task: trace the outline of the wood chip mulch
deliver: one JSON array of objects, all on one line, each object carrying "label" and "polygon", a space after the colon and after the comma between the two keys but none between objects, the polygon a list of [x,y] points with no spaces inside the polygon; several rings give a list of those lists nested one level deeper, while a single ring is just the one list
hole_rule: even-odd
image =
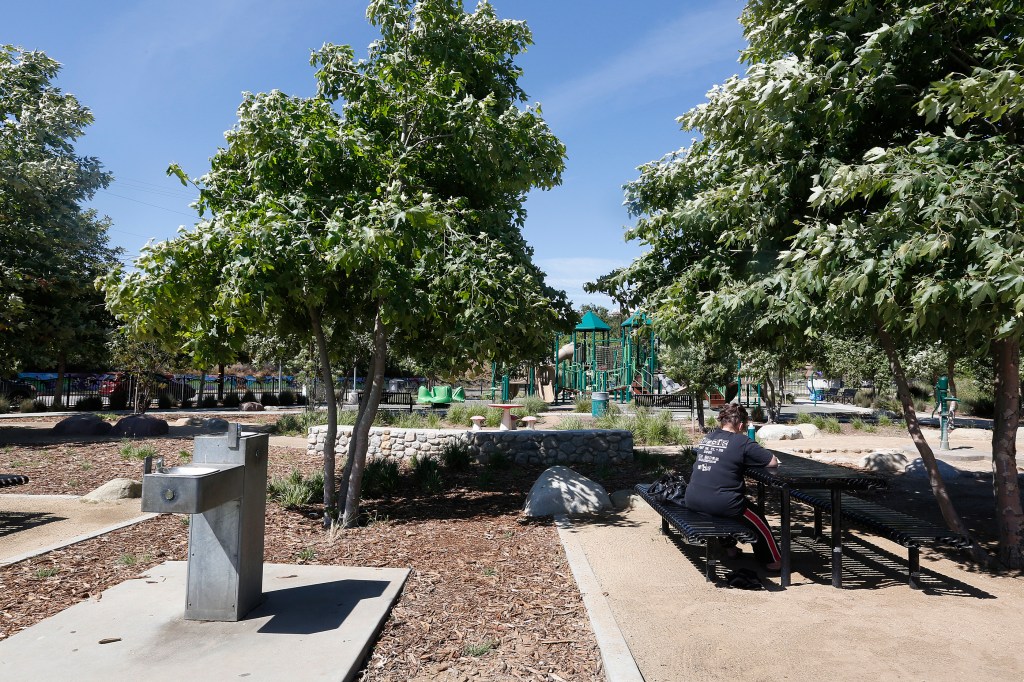
[{"label": "wood chip mulch", "polygon": [[[475,466],[465,473],[446,472],[443,493],[421,495],[407,478],[391,499],[364,499],[365,525],[331,534],[323,531],[320,506],[290,509],[268,502],[265,558],[267,562],[413,568],[412,574],[358,676],[363,681],[447,680],[603,680],[599,653],[588,618],[553,524],[524,521],[519,515],[527,491],[542,469],[501,471]],[[184,517],[166,515],[0,569],[0,640],[81,601],[100,598],[102,591],[165,561],[186,559],[187,527]],[[89,439],[75,442],[0,445],[0,472],[28,474],[32,482],[7,492],[34,494],[84,494],[114,477],[140,477],[141,462],[122,457],[118,440]],[[610,491],[630,487],[634,482],[652,479],[652,474],[632,465],[621,469],[579,467],[580,472],[602,483]],[[295,468],[309,475],[321,464],[300,450],[271,447],[270,479],[285,476]],[[171,465],[180,462],[179,453],[191,451],[191,439],[157,438],[133,442],[153,447]]]}]

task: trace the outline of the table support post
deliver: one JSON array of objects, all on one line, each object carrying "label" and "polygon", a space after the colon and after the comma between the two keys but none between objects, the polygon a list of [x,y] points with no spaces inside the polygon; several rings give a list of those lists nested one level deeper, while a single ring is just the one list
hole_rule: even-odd
[{"label": "table support post", "polygon": [[841,541],[842,533],[842,524],[841,520],[842,516],[841,506],[842,492],[838,487],[832,487],[831,492],[832,511],[831,509],[832,533],[831,543],[832,545],[832,583],[833,587],[842,588],[842,545]]},{"label": "table support post", "polygon": [[759,480],[757,483],[757,504],[759,513],[764,517],[765,511],[765,503],[766,491],[765,484]]},{"label": "table support post", "polygon": [[791,563],[790,552],[791,547],[790,490],[788,486],[781,487],[781,533],[782,537],[781,558],[781,568],[780,583],[782,587],[788,587],[790,584]]}]

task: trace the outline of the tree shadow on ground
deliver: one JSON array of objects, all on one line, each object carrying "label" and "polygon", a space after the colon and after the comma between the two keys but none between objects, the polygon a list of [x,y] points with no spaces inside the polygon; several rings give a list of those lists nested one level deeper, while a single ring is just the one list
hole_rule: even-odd
[{"label": "tree shadow on ground", "polygon": [[11,535],[55,522],[65,521],[67,517],[61,517],[45,512],[32,512],[0,511],[0,537]]}]

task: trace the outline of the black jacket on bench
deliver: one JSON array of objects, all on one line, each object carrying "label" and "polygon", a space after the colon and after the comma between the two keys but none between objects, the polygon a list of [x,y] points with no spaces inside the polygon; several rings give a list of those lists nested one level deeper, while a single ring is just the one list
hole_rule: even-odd
[{"label": "black jacket on bench", "polygon": [[686,506],[691,510],[719,516],[739,516],[743,513],[745,488],[743,471],[747,467],[766,467],[773,457],[772,453],[759,445],[744,434],[738,434],[718,429],[706,435],[700,443],[694,447],[697,457],[686,493]]}]

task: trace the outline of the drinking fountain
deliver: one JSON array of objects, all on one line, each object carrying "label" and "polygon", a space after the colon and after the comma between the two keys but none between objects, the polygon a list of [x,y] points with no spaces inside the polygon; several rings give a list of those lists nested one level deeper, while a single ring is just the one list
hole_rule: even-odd
[{"label": "drinking fountain", "polygon": [[191,514],[189,528],[185,620],[237,622],[262,601],[262,588],[267,472],[269,435],[259,433],[242,433],[239,424],[231,424],[225,434],[195,437],[192,464],[165,468],[160,459],[154,471],[150,457],[146,460],[143,479],[142,510],[147,512]]}]

